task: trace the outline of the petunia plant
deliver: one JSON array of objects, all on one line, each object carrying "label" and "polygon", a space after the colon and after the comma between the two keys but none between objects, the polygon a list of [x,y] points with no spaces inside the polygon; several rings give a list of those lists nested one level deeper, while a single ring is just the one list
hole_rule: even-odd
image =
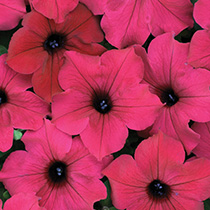
[{"label": "petunia plant", "polygon": [[209,0],[78,0],[0,0],[0,209],[5,210],[70,210],[198,210],[210,210],[210,50],[210,5]]}]

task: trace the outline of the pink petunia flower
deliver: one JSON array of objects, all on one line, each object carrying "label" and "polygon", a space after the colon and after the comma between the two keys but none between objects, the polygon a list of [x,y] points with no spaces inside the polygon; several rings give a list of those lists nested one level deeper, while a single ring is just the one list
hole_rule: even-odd
[{"label": "pink petunia flower", "polygon": [[130,45],[135,44],[143,44],[151,33],[155,36],[159,35],[165,32],[169,32],[173,31],[177,34],[187,27],[193,27],[194,22],[192,17],[193,9],[193,4],[188,0],[172,0],[168,1],[164,0],[158,1],[160,0],[123,0],[117,1],[107,0],[103,0],[104,4],[104,11],[105,13],[102,19],[101,25],[103,30],[104,30],[106,39],[113,45],[118,48],[123,48]]},{"label": "pink petunia flower", "polygon": [[66,91],[53,97],[52,108],[52,121],[61,130],[71,135],[80,134],[83,142],[90,152],[101,160],[103,157],[119,150],[124,146],[128,133],[128,128],[141,130],[151,125],[154,121],[158,113],[159,109],[162,105],[159,98],[149,92],[147,85],[138,85],[143,78],[144,68],[141,58],[136,55],[133,47],[122,50],[111,50],[104,53],[101,57],[85,55],[75,52],[66,52],[66,63],[60,71],[59,80],[61,87]]},{"label": "pink petunia flower", "polygon": [[33,86],[36,93],[47,101],[50,102],[53,95],[61,91],[60,85],[58,84],[57,77],[60,68],[63,63],[64,58],[63,55],[66,50],[74,50],[93,55],[98,55],[105,51],[105,48],[98,44],[91,42],[98,42],[102,41],[104,37],[99,25],[99,19],[95,16],[83,5],[79,4],[75,10],[67,15],[64,22],[60,24],[57,24],[52,20],[46,18],[40,14],[34,11],[27,14],[23,20],[23,28],[19,29],[13,36],[9,46],[7,62],[9,66],[18,72],[25,74],[33,74],[32,81]]},{"label": "pink petunia flower", "polygon": [[25,0],[1,0],[0,3],[0,30],[8,30],[12,29],[18,25],[19,21],[23,18],[26,13],[26,7]]},{"label": "pink petunia flower", "polygon": [[40,207],[38,203],[39,198],[34,195],[36,194],[32,193],[23,193],[21,192],[13,196],[5,202],[3,210],[30,210],[45,210],[45,208],[44,207]]},{"label": "pink petunia flower", "polygon": [[210,120],[210,91],[209,86],[210,76],[210,72],[204,69],[194,69],[189,65],[187,63],[187,57],[189,50],[189,43],[180,43],[174,40],[172,33],[167,33],[156,38],[152,41],[148,49],[148,61],[150,66],[145,69],[144,82],[150,85],[151,92],[158,95],[164,106],[159,110],[159,115],[156,119],[150,132],[152,134],[157,133],[159,129],[168,135],[181,141],[185,147],[186,151],[190,153],[194,147],[199,143],[199,135],[189,128],[188,124],[190,120],[201,122],[206,122]]},{"label": "pink petunia flower", "polygon": [[114,206],[119,209],[135,210],[139,209],[152,210],[168,210],[175,209],[179,210],[186,209],[193,209],[200,210],[204,209],[203,203],[202,201],[208,198],[210,194],[210,190],[209,186],[210,180],[210,161],[202,158],[188,161],[183,164],[185,157],[185,153],[181,144],[181,143],[165,135],[161,132],[140,143],[135,152],[135,160],[129,155],[122,155],[116,159],[106,168],[102,172],[110,181],[112,193],[111,195]]},{"label": "pink petunia flower", "polygon": [[72,137],[58,130],[50,121],[45,120],[45,124],[39,131],[27,131],[24,135],[22,139],[26,147],[26,151],[16,151],[10,154],[10,155],[6,160],[0,173],[0,179],[12,196],[20,192],[36,192],[36,195],[42,199],[39,202],[40,206],[44,207],[51,210],[65,209],[89,210],[93,210],[93,203],[101,199],[106,199],[106,188],[100,180],[101,176],[101,169],[104,167],[102,163],[97,161],[95,157],[91,155],[82,143],[79,137],[75,137],[72,142]]},{"label": "pink petunia flower", "polygon": [[197,133],[200,135],[200,141],[199,143],[193,151],[194,154],[199,157],[204,157],[210,159],[210,122],[206,122],[208,123],[195,123],[192,125],[192,129]]},{"label": "pink petunia flower", "polygon": [[27,75],[22,75],[13,71],[13,70],[8,67],[5,63],[6,57],[6,53],[0,57],[0,78],[1,76],[0,85],[0,145],[0,150],[4,152],[8,150],[12,146],[13,138],[13,128],[28,129],[37,130],[42,126],[43,122],[43,118],[49,113],[50,109],[49,105],[44,101],[31,92],[26,90],[31,87],[31,76]]}]

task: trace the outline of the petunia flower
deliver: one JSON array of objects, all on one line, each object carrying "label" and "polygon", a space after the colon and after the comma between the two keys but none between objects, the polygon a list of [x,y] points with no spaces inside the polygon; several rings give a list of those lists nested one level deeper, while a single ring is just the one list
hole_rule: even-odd
[{"label": "petunia flower", "polygon": [[137,43],[142,45],[146,40],[151,33],[155,36],[162,34],[165,32],[169,32],[173,31],[177,34],[187,27],[193,27],[193,23],[194,24],[192,15],[193,13],[193,4],[188,0],[172,0],[168,1],[150,0],[137,0],[133,1],[127,0],[114,1],[110,0],[103,0],[104,4],[104,15],[101,22],[101,26],[105,33],[105,38],[114,46],[118,48],[123,48]]},{"label": "petunia flower", "polygon": [[185,153],[181,144],[181,143],[166,135],[161,132],[140,143],[135,152],[135,160],[129,155],[122,155],[116,159],[106,168],[101,172],[108,177],[111,185],[111,195],[113,204],[116,208],[121,209],[133,210],[142,209],[158,210],[185,209],[200,210],[204,209],[203,201],[209,197],[210,191],[209,185],[210,181],[210,161],[202,158],[188,161],[184,163],[185,157]]},{"label": "petunia flower", "polygon": [[75,137],[72,142],[72,137],[58,130],[50,121],[45,120],[45,125],[37,131],[27,131],[24,135],[22,139],[26,147],[26,151],[16,151],[10,154],[10,155],[6,160],[0,173],[0,179],[12,196],[20,192],[35,192],[37,196],[41,198],[39,202],[40,206],[44,207],[51,210],[65,209],[89,210],[93,210],[93,203],[101,199],[106,199],[106,186],[99,180],[101,177],[101,170],[104,167],[102,163],[97,161],[95,157],[91,155],[82,143],[79,137]]},{"label": "petunia flower", "polygon": [[40,207],[38,203],[39,198],[32,193],[23,193],[21,192],[13,196],[4,203],[4,205],[3,210],[30,210],[45,210],[45,208],[44,207]]},{"label": "petunia flower", "polygon": [[23,18],[26,13],[26,7],[25,0],[1,0],[0,3],[0,30],[8,30],[12,29],[16,26],[18,25],[19,21]]},{"label": "petunia flower", "polygon": [[98,44],[91,42],[98,42],[102,41],[104,37],[99,25],[99,19],[95,16],[83,5],[79,4],[75,10],[67,15],[64,22],[60,24],[56,24],[53,20],[48,19],[35,11],[28,13],[23,20],[23,28],[19,29],[13,36],[9,45],[7,62],[9,66],[19,73],[28,74],[33,74],[32,81],[33,86],[36,93],[47,101],[50,102],[53,95],[62,91],[57,80],[57,76],[64,59],[63,55],[66,50],[75,50],[84,53],[96,55],[101,54],[106,49]]},{"label": "petunia flower", "polygon": [[156,38],[151,42],[148,51],[148,58],[149,66],[145,69],[144,82],[150,85],[150,90],[159,97],[164,106],[160,109],[159,114],[154,123],[150,132],[152,134],[157,133],[159,129],[168,135],[181,141],[185,147],[186,151],[190,153],[194,147],[199,143],[199,135],[189,128],[188,124],[190,120],[201,122],[206,122],[210,120],[210,91],[209,86],[210,76],[210,72],[205,69],[193,69],[187,62],[187,57],[189,50],[189,43],[180,43],[174,40],[172,33],[167,33]]},{"label": "petunia flower", "polygon": [[199,143],[193,151],[194,154],[199,157],[204,157],[210,159],[210,122],[204,123],[199,123],[195,122],[192,126],[192,129],[197,133],[200,135],[200,139]]},{"label": "petunia flower", "polygon": [[0,57],[0,78],[1,76],[0,85],[0,145],[0,150],[4,152],[8,150],[12,146],[13,138],[13,128],[28,129],[37,130],[42,126],[43,122],[43,118],[49,113],[50,109],[49,104],[44,101],[33,93],[26,90],[32,86],[31,81],[31,76],[27,75],[22,75],[16,72],[15,72],[6,65],[5,62],[7,55],[5,54]]},{"label": "petunia flower", "polygon": [[85,55],[75,52],[66,52],[66,61],[59,74],[59,81],[65,92],[58,94],[53,97],[52,108],[52,122],[61,130],[71,135],[80,134],[83,142],[90,152],[101,160],[103,157],[119,150],[124,146],[128,133],[128,128],[141,130],[151,125],[154,121],[158,113],[159,109],[162,105],[159,98],[149,92],[147,85],[138,85],[143,78],[144,68],[141,58],[136,55],[133,47],[123,50],[111,50],[104,53],[101,57]]}]

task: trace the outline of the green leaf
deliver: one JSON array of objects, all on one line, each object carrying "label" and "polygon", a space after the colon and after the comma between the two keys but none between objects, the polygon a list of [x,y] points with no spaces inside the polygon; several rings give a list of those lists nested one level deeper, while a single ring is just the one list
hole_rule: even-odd
[{"label": "green leaf", "polygon": [[114,207],[112,207],[108,210],[119,210]]},{"label": "green leaf", "polygon": [[0,45],[0,55],[7,53],[7,50],[4,46]]},{"label": "green leaf", "polygon": [[3,194],[3,198],[6,200],[10,198],[11,197],[8,191],[5,191]]},{"label": "green leaf", "polygon": [[105,200],[101,200],[100,203],[102,207],[103,205],[103,209],[105,207],[109,208],[108,207],[112,206],[112,203],[110,195],[111,193],[111,188],[108,180],[107,179],[104,183],[107,189],[107,198]]},{"label": "green leaf", "polygon": [[210,199],[208,199],[204,201],[204,209],[206,210],[210,210]]},{"label": "green leaf", "polygon": [[14,130],[14,140],[20,140],[22,136],[22,132],[19,130]]},{"label": "green leaf", "polygon": [[191,1],[193,4],[197,2],[199,0],[191,0]]}]

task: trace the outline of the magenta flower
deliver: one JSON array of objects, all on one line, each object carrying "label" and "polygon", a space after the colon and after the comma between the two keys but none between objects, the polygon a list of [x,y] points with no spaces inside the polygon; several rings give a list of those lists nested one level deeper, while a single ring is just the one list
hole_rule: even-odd
[{"label": "magenta flower", "polygon": [[13,196],[5,202],[3,210],[30,210],[47,210],[43,207],[40,207],[38,203],[39,198],[32,193],[23,193],[21,192]]},{"label": "magenta flower", "polygon": [[89,56],[74,52],[67,52],[65,64],[60,72],[59,81],[65,92],[54,96],[52,104],[52,120],[59,129],[71,135],[80,134],[83,142],[90,152],[101,160],[103,157],[119,150],[124,146],[128,133],[128,128],[141,130],[151,125],[154,121],[158,113],[159,109],[162,105],[158,97],[150,93],[147,85],[138,85],[142,79],[144,70],[143,63],[140,57],[136,55],[133,47],[125,50],[111,50],[106,52],[100,57]]},{"label": "magenta flower", "polygon": [[206,122],[210,120],[210,89],[209,91],[210,72],[204,69],[194,69],[189,65],[187,63],[187,57],[189,50],[189,44],[180,43],[174,40],[172,33],[167,33],[156,38],[152,41],[148,49],[148,60],[150,67],[146,68],[144,78],[145,82],[150,85],[151,92],[158,95],[164,106],[160,110],[159,115],[154,123],[150,133],[157,133],[159,129],[168,135],[181,141],[189,154],[194,147],[199,143],[199,135],[194,132],[189,128],[188,124],[190,120],[201,122]]},{"label": "magenta flower", "polygon": [[27,131],[24,135],[22,139],[26,147],[26,151],[15,151],[7,158],[0,173],[0,179],[12,196],[20,192],[36,192],[36,195],[42,199],[39,202],[42,207],[53,210],[64,209],[93,210],[93,203],[101,199],[106,199],[106,188],[100,180],[102,167],[104,167],[102,163],[97,161],[95,157],[91,155],[82,143],[79,137],[75,137],[72,142],[71,137],[55,128],[55,126],[46,120],[45,125],[39,131]]},{"label": "magenta flower", "polygon": [[199,143],[193,151],[194,154],[199,157],[204,157],[210,159],[210,122],[206,122],[208,123],[195,123],[192,125],[192,129],[197,133],[200,135],[200,139]]},{"label": "magenta flower", "polygon": [[151,32],[155,36],[159,35],[165,32],[169,32],[173,31],[177,34],[187,27],[193,27],[193,20],[192,16],[193,10],[193,6],[190,0],[174,0],[170,1],[148,0],[137,0],[133,1],[127,0],[116,1],[108,0],[103,0],[104,4],[104,15],[101,23],[103,31],[104,29],[106,39],[113,45],[118,48],[123,48],[130,45],[138,43],[142,45],[145,42]]},{"label": "magenta flower", "polygon": [[0,12],[1,10],[0,17],[0,30],[9,30],[17,26],[19,22],[24,16],[26,13],[26,7],[25,0],[1,0],[0,3]]},{"label": "magenta flower", "polygon": [[0,150],[4,152],[8,150],[12,146],[13,138],[13,128],[28,129],[37,130],[42,126],[43,122],[43,118],[49,113],[50,109],[49,105],[40,98],[30,91],[25,91],[29,88],[32,87],[31,82],[31,76],[26,75],[22,75],[15,72],[7,66],[5,60],[7,55],[5,54],[0,57],[0,73],[1,77],[0,86],[0,116],[1,120],[0,121]]},{"label": "magenta flower", "polygon": [[210,180],[210,161],[202,158],[188,161],[183,164],[185,157],[185,153],[181,144],[181,143],[165,135],[161,131],[158,134],[140,143],[135,152],[135,160],[129,155],[122,155],[116,159],[106,168],[102,172],[110,181],[112,193],[111,195],[114,206],[119,209],[135,210],[140,209],[160,210],[177,209],[193,209],[200,210],[204,209],[203,203],[202,201],[208,198],[210,194],[210,190],[209,186]]},{"label": "magenta flower", "polygon": [[48,19],[35,11],[28,13],[23,20],[23,28],[19,29],[13,36],[9,45],[7,62],[9,66],[19,73],[28,74],[33,74],[32,81],[35,93],[45,99],[46,101],[51,102],[52,96],[62,91],[58,82],[58,73],[64,61],[64,52],[68,50],[74,50],[93,55],[98,55],[105,51],[105,48],[95,42],[103,41],[104,37],[99,25],[99,19],[95,16],[83,5],[79,4],[76,9],[67,15],[64,22],[57,24],[52,20]]}]

